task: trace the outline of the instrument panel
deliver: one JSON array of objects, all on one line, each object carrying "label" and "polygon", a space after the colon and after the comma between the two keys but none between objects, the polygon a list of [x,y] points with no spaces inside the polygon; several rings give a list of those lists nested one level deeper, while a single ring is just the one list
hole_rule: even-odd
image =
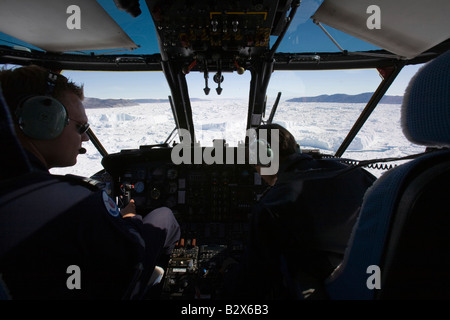
[{"label": "instrument panel", "polygon": [[138,215],[145,215],[159,207],[166,206],[172,210],[181,227],[181,237],[165,268],[165,275],[160,285],[160,295],[164,298],[171,299],[214,298],[222,280],[224,261],[238,261],[243,251],[248,231],[248,220],[252,207],[267,187],[252,166],[244,164],[173,164],[170,155],[172,148],[159,148],[147,150],[145,148],[137,150],[125,150],[119,153],[106,156],[102,163],[110,177],[108,183],[111,196],[117,200],[119,206],[125,206],[130,199],[134,199]]},{"label": "instrument panel", "polygon": [[240,164],[183,164],[177,165],[173,164],[170,158],[170,148],[147,151],[127,151],[105,157],[103,161],[106,170],[112,177],[110,192],[112,197],[117,199],[119,206],[125,206],[130,199],[134,199],[138,215],[145,215],[154,209],[164,206],[169,207],[180,221],[187,222],[229,222],[246,221],[252,206],[266,187],[260,177],[250,165]]}]

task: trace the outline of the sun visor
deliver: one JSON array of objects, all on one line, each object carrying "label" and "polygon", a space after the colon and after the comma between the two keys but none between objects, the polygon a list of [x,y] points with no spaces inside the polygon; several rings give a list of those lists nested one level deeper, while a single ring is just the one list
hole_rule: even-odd
[{"label": "sun visor", "polygon": [[409,59],[413,58],[440,43],[450,38],[450,20],[448,16],[450,9],[450,1],[446,0],[421,1],[399,0],[325,0],[316,12],[312,18],[322,23],[398,55]]},{"label": "sun visor", "polygon": [[86,50],[119,49],[134,49],[138,47],[122,29],[95,0],[0,0],[0,31],[25,42],[47,51],[60,52]]}]

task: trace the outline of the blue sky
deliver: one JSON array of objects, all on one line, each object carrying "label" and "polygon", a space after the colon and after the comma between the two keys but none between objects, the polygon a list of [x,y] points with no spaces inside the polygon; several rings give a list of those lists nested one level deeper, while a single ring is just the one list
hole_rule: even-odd
[{"label": "blue sky", "polygon": [[[275,97],[280,90],[283,98],[306,96],[313,96],[338,93],[355,94],[374,91],[382,80],[375,69],[357,69],[355,70],[323,71],[278,71],[273,74],[268,89],[268,97]],[[79,84],[84,84],[86,97],[126,99],[139,98],[166,98],[170,93],[166,80],[162,72],[99,72],[77,71],[65,71],[64,75]],[[188,84],[191,97],[212,99],[219,98],[248,98],[248,93],[250,78],[248,70],[243,76],[235,73],[224,73],[223,92],[219,97],[214,89],[218,86],[212,80],[213,74],[209,74],[209,86],[212,91],[206,97],[203,92],[204,82],[203,74],[193,72],[187,75]],[[419,69],[420,65],[406,66],[398,76],[388,91],[388,95],[402,95],[410,79]]]},{"label": "blue sky", "polygon": [[[375,91],[381,80],[377,71],[373,69],[355,69],[353,70],[318,71],[280,71],[274,72],[271,78],[267,92],[268,98],[275,98],[278,92],[282,91],[282,99],[297,97],[339,93],[350,94],[356,94]],[[155,98],[166,99],[171,93],[163,72],[108,72],[86,71],[63,71],[64,75],[76,83],[84,85],[85,96],[104,99],[110,98],[115,99],[132,99]],[[188,83],[191,98],[215,99],[220,98],[248,98],[250,79],[250,72],[246,71],[243,76],[235,73],[224,73],[224,81],[221,86],[223,90],[221,96],[217,95],[215,89],[217,85],[212,81],[213,73],[210,73],[208,85],[211,90],[209,95],[205,96],[203,91],[204,85],[203,73],[192,72],[186,76]],[[403,95],[406,87],[410,80],[422,65],[405,66],[387,92],[388,95]]]}]

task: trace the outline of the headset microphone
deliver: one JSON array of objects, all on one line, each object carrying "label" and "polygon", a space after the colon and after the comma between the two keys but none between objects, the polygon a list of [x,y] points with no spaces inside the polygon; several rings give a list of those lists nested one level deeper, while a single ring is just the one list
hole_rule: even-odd
[{"label": "headset microphone", "polygon": [[79,150],[79,154],[84,154],[88,151],[84,148],[80,148]]}]

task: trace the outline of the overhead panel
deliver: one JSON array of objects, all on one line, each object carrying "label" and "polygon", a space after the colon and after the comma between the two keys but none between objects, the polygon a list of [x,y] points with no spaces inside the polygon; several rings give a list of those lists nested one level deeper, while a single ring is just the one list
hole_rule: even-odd
[{"label": "overhead panel", "polygon": [[417,56],[425,51],[450,38],[450,20],[448,16],[450,9],[450,1],[446,0],[419,1],[403,0],[325,0],[316,12],[312,18],[322,23],[396,54],[409,59]]},{"label": "overhead panel", "polygon": [[244,57],[259,55],[270,49],[270,35],[279,36],[286,22],[285,16],[290,7],[292,0],[275,1],[271,0],[249,0],[235,1],[231,0],[215,1],[194,0],[184,1],[146,0],[155,23],[160,40],[161,50],[171,57],[200,55],[209,52],[213,52],[218,55],[238,55]]},{"label": "overhead panel", "polygon": [[47,51],[58,52],[111,49],[134,49],[138,47],[131,39],[95,0],[3,0],[0,3],[0,31]]}]

